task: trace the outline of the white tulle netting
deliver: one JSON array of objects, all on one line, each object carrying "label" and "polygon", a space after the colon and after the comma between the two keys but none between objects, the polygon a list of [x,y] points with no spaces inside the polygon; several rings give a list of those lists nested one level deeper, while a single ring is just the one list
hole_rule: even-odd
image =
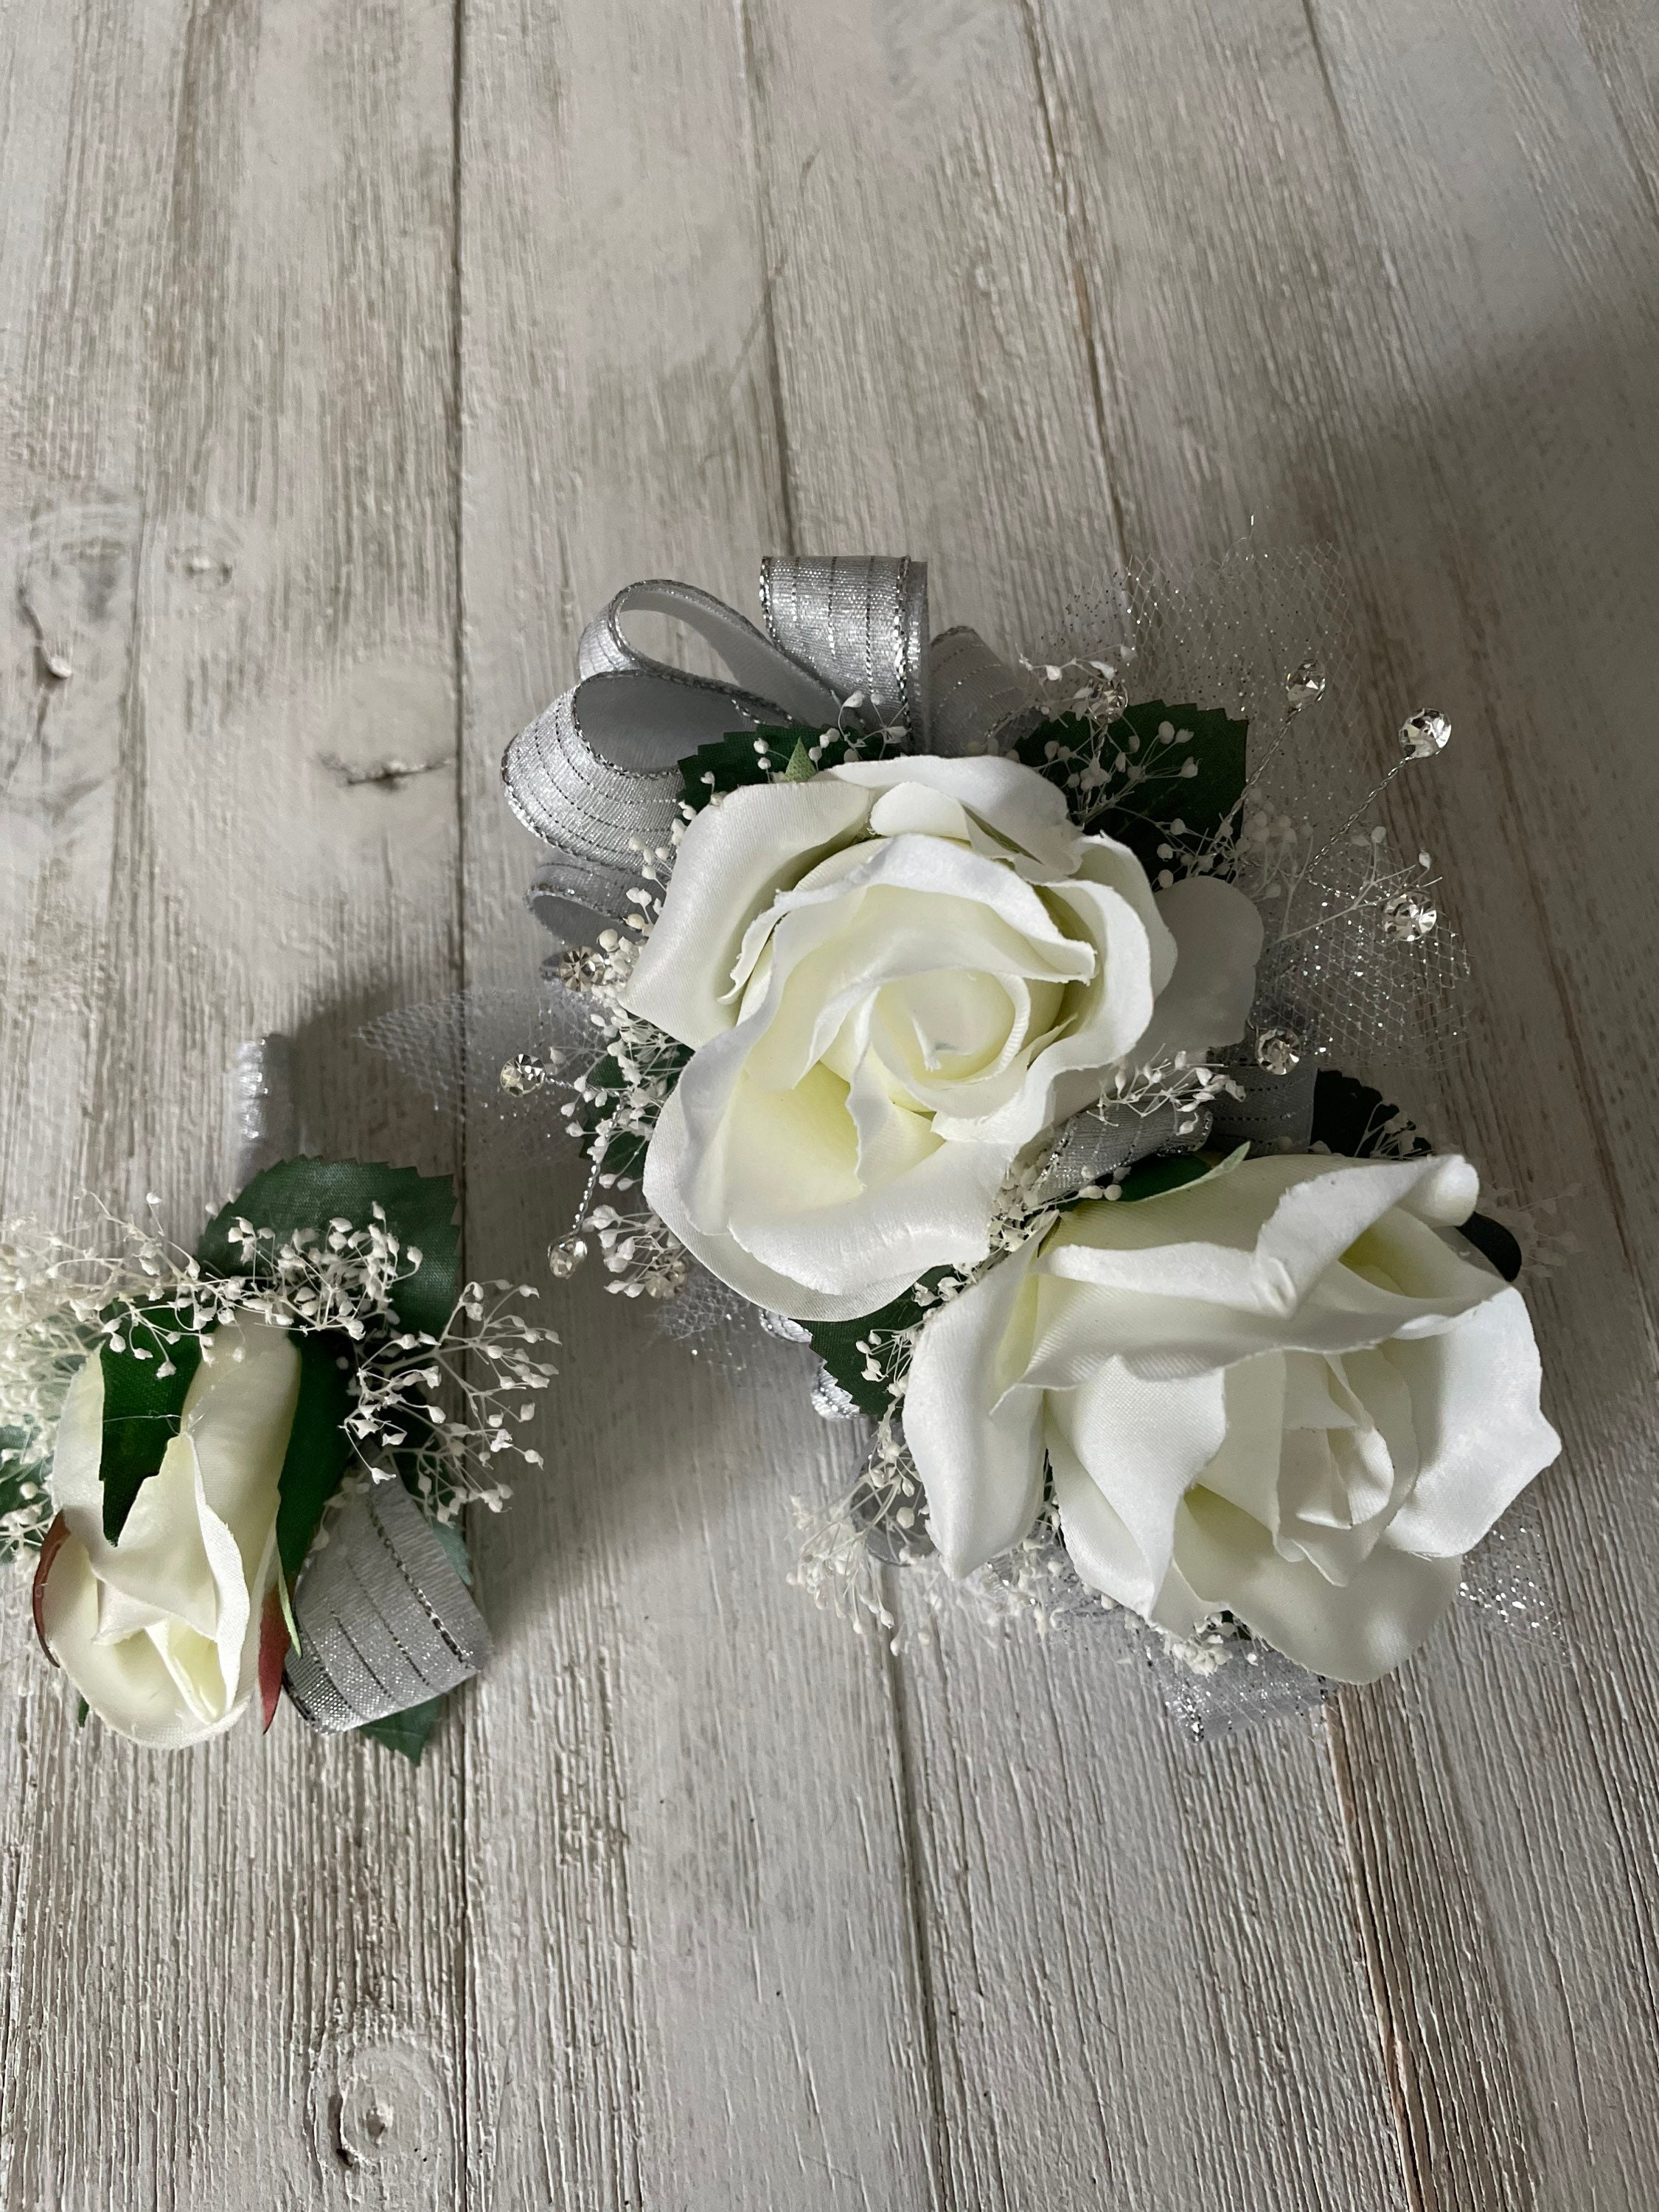
[{"label": "white tulle netting", "polygon": [[[1324,1057],[1399,1065],[1430,1060],[1462,1030],[1468,959],[1438,893],[1421,890],[1425,876],[1414,843],[1407,850],[1373,816],[1386,786],[1413,764],[1401,751],[1400,726],[1422,702],[1380,699],[1362,664],[1344,564],[1330,548],[1269,552],[1245,545],[1187,576],[1145,560],[1072,601],[1034,663],[1112,665],[1129,698],[1224,708],[1249,722],[1250,806],[1277,845],[1279,883],[1261,879],[1260,857],[1240,854],[1240,879],[1262,905],[1268,938],[1259,980],[1264,1012],[1280,1006],[1298,1018],[1305,1041]],[[1389,901],[1404,896],[1434,918],[1422,933],[1391,934]]]}]

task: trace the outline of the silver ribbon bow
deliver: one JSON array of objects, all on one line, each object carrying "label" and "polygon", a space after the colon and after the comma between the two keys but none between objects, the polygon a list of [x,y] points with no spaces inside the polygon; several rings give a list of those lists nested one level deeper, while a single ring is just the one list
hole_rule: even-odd
[{"label": "silver ribbon bow", "polygon": [[[759,582],[765,633],[714,596],[684,583],[656,579],[626,586],[584,630],[578,651],[579,681],[511,741],[501,766],[507,801],[520,821],[552,848],[529,893],[530,907],[561,943],[579,942],[626,915],[643,853],[666,853],[681,797],[678,763],[700,746],[741,730],[781,725],[897,731],[908,749],[953,756],[1003,748],[1037,718],[1030,686],[969,629],[953,629],[928,641],[927,564],[903,556],[768,557]],[[647,611],[677,617],[717,650],[732,680],[695,677],[643,653],[626,638],[623,617]]]}]

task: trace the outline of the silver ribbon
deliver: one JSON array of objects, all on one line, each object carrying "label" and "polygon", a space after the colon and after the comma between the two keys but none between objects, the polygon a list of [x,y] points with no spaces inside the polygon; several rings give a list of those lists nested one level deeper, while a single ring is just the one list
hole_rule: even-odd
[{"label": "silver ribbon", "polygon": [[284,1671],[288,1692],[304,1721],[319,1731],[340,1733],[439,1697],[481,1669],[491,1655],[491,1639],[481,1613],[427,1521],[399,1482],[373,1483],[350,1497],[326,1524],[327,1542],[312,1549],[295,1593],[294,1614],[301,1647],[289,1655]]},{"label": "silver ribbon", "polygon": [[1215,1103],[1212,1141],[1218,1145],[1249,1144],[1255,1152],[1306,1152],[1311,1139],[1318,1062],[1310,1053],[1287,1075],[1275,1075],[1254,1064],[1232,1064],[1224,1054],[1218,1057],[1230,1080],[1245,1093],[1242,1100],[1224,1094]]},{"label": "silver ribbon", "polygon": [[[711,594],[681,582],[653,579],[625,587],[585,629],[578,651],[579,681],[511,741],[501,764],[506,796],[518,818],[551,848],[529,892],[530,908],[562,943],[574,943],[626,915],[643,852],[667,855],[680,798],[678,763],[702,744],[742,730],[782,724],[901,731],[911,749],[962,755],[996,747],[1036,719],[1030,687],[970,630],[955,629],[928,643],[926,564],[901,556],[810,556],[764,561],[760,589],[766,633]],[[695,677],[641,652],[624,635],[623,617],[644,611],[677,617],[717,650],[732,680]]]},{"label": "silver ribbon", "polygon": [[1211,1139],[1211,1109],[1167,1104],[1145,1113],[1120,1103],[1081,1112],[1060,1127],[1047,1164],[1034,1185],[1033,1194],[1041,1204],[1054,1203],[1088,1184],[1104,1184],[1125,1168],[1158,1155],[1200,1150]]}]

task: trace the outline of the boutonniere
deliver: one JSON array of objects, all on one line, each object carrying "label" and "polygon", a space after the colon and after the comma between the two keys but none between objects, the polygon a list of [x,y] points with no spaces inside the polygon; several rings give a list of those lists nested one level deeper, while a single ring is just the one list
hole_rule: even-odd
[{"label": "boutonniere", "polygon": [[526,1317],[529,1288],[461,1281],[450,1180],[362,1162],[298,1158],[266,1168],[213,1218],[188,1251],[150,1227],[102,1218],[99,1237],[86,1244],[13,1226],[0,1242],[0,1534],[13,1556],[34,1554],[33,1610],[41,1646],[97,1719],[137,1743],[172,1749],[222,1733],[257,1700],[268,1729],[284,1687],[304,1720],[325,1731],[358,1727],[417,1758],[446,1692],[483,1665],[490,1641],[472,1596],[459,1511],[471,1502],[500,1508],[512,1460],[538,1465],[522,1429],[551,1376],[552,1333]]}]

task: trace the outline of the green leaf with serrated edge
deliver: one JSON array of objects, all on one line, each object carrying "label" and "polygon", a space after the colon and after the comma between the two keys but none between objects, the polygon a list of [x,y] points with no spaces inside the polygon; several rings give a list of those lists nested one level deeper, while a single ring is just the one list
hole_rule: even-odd
[{"label": "green leaf with serrated edge", "polygon": [[[1316,1077],[1310,1144],[1323,1144],[1332,1153],[1355,1158],[1370,1158],[1376,1152],[1389,1126],[1399,1115],[1399,1109],[1374,1088],[1335,1070],[1321,1070]],[[1431,1150],[1427,1139],[1412,1129],[1413,1152],[1419,1155]]]},{"label": "green leaf with serrated edge", "polygon": [[416,1767],[446,1704],[446,1697],[442,1695],[362,1726],[357,1732],[399,1753]]},{"label": "green leaf with serrated edge", "polygon": [[356,1359],[351,1340],[342,1333],[327,1332],[293,1338],[301,1359],[300,1391],[279,1482],[276,1539],[282,1572],[290,1586],[296,1578],[311,1547],[325,1506],[339,1487],[351,1458],[353,1443],[343,1425],[352,1404],[349,1383]]},{"label": "green leaf with serrated edge", "polygon": [[[1139,763],[1157,753],[1155,771],[1118,805],[1108,803],[1087,811],[1086,825],[1091,833],[1104,833],[1129,846],[1152,876],[1164,865],[1156,848],[1176,835],[1169,826],[1179,820],[1182,842],[1212,839],[1238,804],[1246,780],[1248,724],[1218,710],[1152,701],[1132,706],[1110,723],[1098,742],[1099,753],[1109,761],[1119,751]],[[1016,745],[1015,757],[1065,790],[1069,807],[1079,818],[1089,804],[1086,795],[1066,788],[1066,778],[1076,764],[1046,757],[1049,743],[1073,753],[1097,743],[1085,720],[1064,715],[1040,725]],[[1192,734],[1190,745],[1164,744],[1157,735],[1163,723]],[[1196,775],[1186,778],[1176,771],[1188,757],[1196,764]]]},{"label": "green leaf with serrated edge", "polygon": [[[185,1399],[200,1362],[200,1340],[181,1330],[172,1307],[157,1304],[124,1319],[118,1352],[106,1339],[99,1350],[105,1391],[100,1475],[103,1489],[103,1530],[107,1541],[117,1542],[143,1483],[158,1471],[168,1443],[179,1434]],[[177,1335],[178,1342],[168,1344],[163,1331]],[[166,1364],[173,1366],[172,1375],[161,1372]],[[143,1359],[135,1356],[135,1348],[149,1355]]]},{"label": "green leaf with serrated edge", "polygon": [[208,1225],[198,1247],[198,1261],[211,1273],[228,1275],[242,1273],[241,1251],[231,1229],[238,1217],[274,1234],[279,1244],[298,1231],[310,1229],[325,1236],[331,1218],[347,1218],[357,1231],[369,1227],[375,1202],[384,1209],[387,1228],[404,1246],[420,1250],[422,1263],[394,1289],[391,1304],[404,1329],[440,1335],[449,1317],[459,1291],[459,1236],[453,1187],[448,1176],[427,1176],[410,1169],[358,1161],[331,1161],[308,1157],[283,1161],[257,1176]]},{"label": "green leaf with serrated edge", "polygon": [[[700,811],[715,796],[749,784],[769,782],[799,746],[809,748],[819,742],[820,732],[801,726],[763,726],[730,734],[705,744],[678,763],[684,800],[694,811]],[[756,751],[757,742],[767,747],[764,754]]]},{"label": "green leaf with serrated edge", "polygon": [[811,780],[818,771],[812,761],[805,740],[798,739],[782,775],[781,781],[786,783],[798,783]]}]

